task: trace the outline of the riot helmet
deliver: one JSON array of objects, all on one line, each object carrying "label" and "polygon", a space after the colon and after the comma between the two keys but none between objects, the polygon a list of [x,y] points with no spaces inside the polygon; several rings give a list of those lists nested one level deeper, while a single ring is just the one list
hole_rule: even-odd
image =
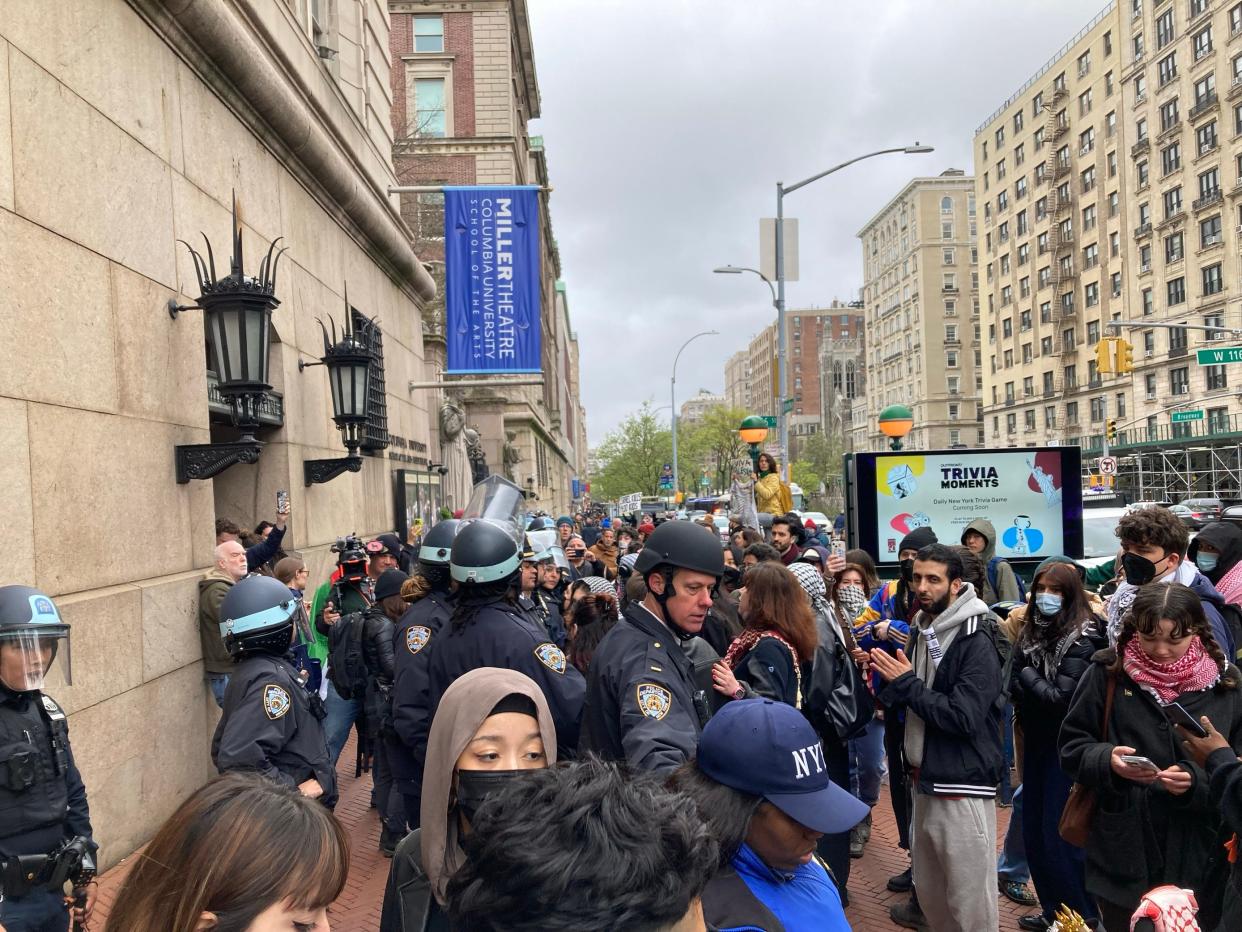
[{"label": "riot helmet", "polygon": [[463,586],[471,586],[496,583],[508,583],[519,570],[521,553],[518,541],[509,528],[485,519],[464,522],[453,542],[451,557],[451,577]]},{"label": "riot helmet", "polygon": [[287,586],[272,577],[257,575],[251,575],[237,582],[226,595],[220,606],[220,633],[229,652],[235,659],[245,654],[258,653],[280,656],[290,648],[297,613],[301,611],[300,602]]},{"label": "riot helmet", "polygon": [[63,621],[50,597],[33,587],[11,585],[0,587],[0,683],[14,692],[40,691],[47,686],[72,685],[71,655],[69,645],[70,626]]},{"label": "riot helmet", "polygon": [[524,492],[514,483],[500,476],[491,475],[475,486],[462,516],[464,521],[475,519],[485,519],[507,527],[512,526],[515,541],[520,539],[520,535],[526,530],[526,500]]},{"label": "riot helmet", "polygon": [[[692,629],[682,627],[681,621],[672,617],[668,609],[668,600],[676,594],[674,576],[678,568],[713,576],[717,582],[724,572],[723,552],[718,537],[713,533],[706,533],[704,528],[691,522],[671,521],[660,525],[652,532],[634,565],[634,571],[641,575],[651,595],[661,607],[665,622],[678,637],[684,640],[697,636],[702,627],[701,623]],[[657,593],[650,584],[650,577],[657,574],[663,577],[663,590]]]},{"label": "riot helmet", "polygon": [[437,523],[424,535],[418,554],[418,573],[429,581],[435,588],[447,589],[449,585],[452,544],[460,528],[461,522],[456,519],[446,519]]}]

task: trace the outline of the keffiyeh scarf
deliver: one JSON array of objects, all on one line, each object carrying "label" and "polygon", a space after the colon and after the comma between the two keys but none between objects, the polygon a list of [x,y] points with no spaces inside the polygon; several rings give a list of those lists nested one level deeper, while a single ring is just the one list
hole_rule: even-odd
[{"label": "keffiyeh scarf", "polygon": [[1173,701],[1184,692],[1205,690],[1213,686],[1220,678],[1221,670],[1216,660],[1206,651],[1200,638],[1196,636],[1192,639],[1189,649],[1180,659],[1167,664],[1156,663],[1142,649],[1137,639],[1132,638],[1126,645],[1123,654],[1123,669],[1135,683],[1153,695],[1162,706]]}]

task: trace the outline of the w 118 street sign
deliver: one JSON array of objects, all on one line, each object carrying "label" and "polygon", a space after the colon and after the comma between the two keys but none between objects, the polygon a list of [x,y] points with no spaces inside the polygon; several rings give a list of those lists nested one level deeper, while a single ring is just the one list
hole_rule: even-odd
[{"label": "w 118 street sign", "polygon": [[1242,362],[1242,347],[1226,347],[1222,348],[1202,349],[1196,350],[1197,364],[1205,366]]}]

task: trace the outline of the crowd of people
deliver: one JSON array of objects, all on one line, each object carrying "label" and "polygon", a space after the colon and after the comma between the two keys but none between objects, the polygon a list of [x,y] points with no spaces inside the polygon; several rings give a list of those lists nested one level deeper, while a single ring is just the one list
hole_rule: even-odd
[{"label": "crowd of people", "polygon": [[[1242,675],[1233,664],[1242,636],[1242,533],[1212,524],[1194,539],[1168,509],[1135,509],[1120,520],[1115,568],[1096,582],[1068,556],[1046,558],[1027,579],[996,555],[993,525],[978,517],[948,543],[921,527],[900,542],[896,579],[881,583],[873,556],[786,511],[755,528],[735,514],[726,541],[712,524],[628,516],[529,516],[518,489],[490,478],[482,507],[410,538],[339,539],[332,576],[313,589],[301,556],[281,550],[287,512],[249,541],[222,524],[216,564],[199,589],[206,680],[222,711],[211,752],[221,776],[191,796],[136,859],[107,920],[107,930],[322,930],[348,871],[348,845],[335,818],[337,758],[356,728],[358,773],[370,770],[383,852],[393,858],[382,910],[382,930],[846,930],[851,861],[863,855],[885,780],[908,868],[887,883],[909,896],[890,911],[898,926],[944,932],[997,930],[1001,895],[1032,907],[1021,928],[1125,930],[1178,913],[1204,931],[1242,929],[1242,881],[1235,855],[1242,818]],[[68,632],[50,599],[32,589],[0,588],[0,727],[31,745],[30,781],[57,789],[2,850],[10,857],[42,856],[30,884],[14,895],[6,861],[0,921],[7,930],[63,929],[90,916],[94,849],[85,797],[58,708],[41,690]],[[11,753],[1,791],[21,803],[22,758]],[[997,845],[997,806],[1013,806],[1003,844]]]}]

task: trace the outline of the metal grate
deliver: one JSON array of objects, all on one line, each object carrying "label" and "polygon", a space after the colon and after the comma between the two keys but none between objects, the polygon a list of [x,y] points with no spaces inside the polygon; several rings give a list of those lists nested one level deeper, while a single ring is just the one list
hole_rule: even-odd
[{"label": "metal grate", "polygon": [[351,306],[352,324],[357,334],[361,337],[373,359],[370,369],[368,392],[369,399],[368,416],[360,436],[362,452],[375,454],[382,451],[389,446],[382,333],[377,323]]}]

